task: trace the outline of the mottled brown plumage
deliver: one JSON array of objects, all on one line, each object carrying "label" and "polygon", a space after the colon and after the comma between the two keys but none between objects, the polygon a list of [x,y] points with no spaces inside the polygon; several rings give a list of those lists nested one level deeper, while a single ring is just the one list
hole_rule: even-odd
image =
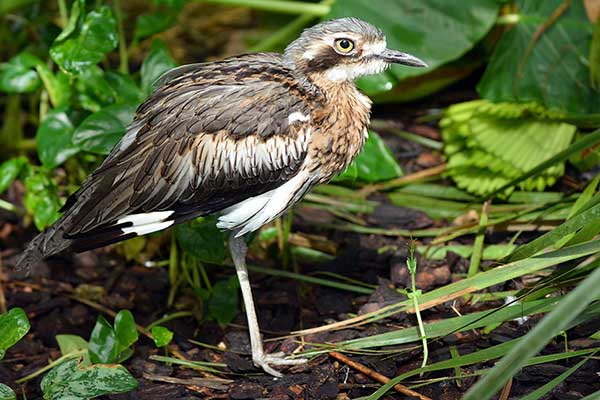
[{"label": "mottled brown plumage", "polygon": [[156,83],[156,90],[137,110],[134,120],[123,137],[102,164],[66,202],[60,220],[32,241],[18,262],[19,267],[29,268],[41,259],[65,250],[83,251],[159,230],[196,217],[219,212],[218,228],[232,230],[230,244],[246,307],[255,364],[273,375],[279,374],[269,366],[295,362],[263,353],[244,261],[245,245],[240,237],[261,227],[286,211],[316,185],[325,182],[348,167],[362,148],[366,138],[371,102],[354,85],[354,78],[380,72],[393,62],[416,66],[425,66],[420,60],[406,54],[386,49],[385,34],[368,23],[351,18],[324,22],[308,29],[281,54],[271,53],[247,54],[212,63],[186,65],[168,72]]}]

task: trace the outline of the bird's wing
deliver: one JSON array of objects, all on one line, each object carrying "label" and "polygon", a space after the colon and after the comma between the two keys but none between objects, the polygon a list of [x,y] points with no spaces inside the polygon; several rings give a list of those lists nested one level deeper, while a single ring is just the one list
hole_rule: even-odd
[{"label": "bird's wing", "polygon": [[251,197],[260,195],[283,184],[299,172],[306,156],[311,133],[309,120],[315,93],[308,93],[276,59],[265,63],[264,58],[274,57],[267,54],[259,63],[260,56],[248,56],[200,66],[196,69],[187,70],[166,83],[138,108],[134,121],[122,139],[99,168],[67,202],[62,220],[62,230],[76,251],[92,248],[163,228],[181,221],[222,210]]}]

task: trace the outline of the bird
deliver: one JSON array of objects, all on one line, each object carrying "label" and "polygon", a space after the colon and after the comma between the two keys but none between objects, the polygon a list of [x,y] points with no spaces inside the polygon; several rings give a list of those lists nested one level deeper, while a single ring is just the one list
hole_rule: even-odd
[{"label": "bird", "polygon": [[155,82],[153,92],[137,109],[133,120],[120,140],[101,164],[67,200],[57,221],[33,239],[19,257],[16,269],[29,271],[44,259],[62,252],[82,252],[165,229],[180,223],[211,214],[217,214],[217,228],[230,231],[228,242],[232,260],[235,265],[247,319],[254,366],[278,378],[282,374],[273,367],[299,364],[307,360],[286,358],[282,353],[266,354],[263,347],[246,266],[247,245],[244,237],[285,213],[315,186],[326,182],[347,168],[361,150],[367,138],[372,102],[354,85],[357,78],[382,72],[394,63],[415,67],[427,67],[426,63],[415,56],[396,50],[388,49],[385,34],[372,24],[352,17],[323,21],[306,29],[280,53],[255,53],[239,55],[213,62],[184,65],[166,72]]}]

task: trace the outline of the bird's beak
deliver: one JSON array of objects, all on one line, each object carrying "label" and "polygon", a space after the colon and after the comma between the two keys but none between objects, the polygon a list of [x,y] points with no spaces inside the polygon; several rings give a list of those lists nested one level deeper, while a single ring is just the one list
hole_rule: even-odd
[{"label": "bird's beak", "polygon": [[388,63],[394,63],[401,64],[414,67],[429,67],[426,63],[418,58],[409,54],[394,50],[386,49],[379,55],[383,60]]}]

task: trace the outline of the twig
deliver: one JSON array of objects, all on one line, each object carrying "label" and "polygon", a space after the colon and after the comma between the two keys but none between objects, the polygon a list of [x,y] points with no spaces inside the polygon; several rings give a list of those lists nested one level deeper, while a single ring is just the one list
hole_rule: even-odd
[{"label": "twig", "polygon": [[421,367],[422,368],[426,367],[428,356],[428,350],[427,339],[419,307],[418,298],[422,294],[421,290],[417,290],[415,279],[417,267],[417,261],[414,254],[415,250],[415,244],[414,240],[411,240],[410,247],[410,255],[406,262],[411,278],[411,291],[408,295],[412,300],[418,323],[419,332],[421,337],[423,349],[423,359]]},{"label": "twig", "polygon": [[406,175],[389,181],[371,185],[367,185],[358,192],[362,197],[366,197],[376,191],[393,189],[401,186],[419,181],[435,176],[439,175],[445,171],[447,166],[446,163],[419,171],[412,174]]},{"label": "twig", "polygon": [[[390,381],[390,378],[387,377],[359,363],[354,361],[349,358],[338,352],[333,351],[329,353],[330,356],[346,364],[354,369],[375,380],[379,382],[384,384]],[[416,392],[401,384],[397,384],[393,386],[396,391],[405,395],[419,398],[421,400],[432,400],[432,399],[417,392]]]}]

